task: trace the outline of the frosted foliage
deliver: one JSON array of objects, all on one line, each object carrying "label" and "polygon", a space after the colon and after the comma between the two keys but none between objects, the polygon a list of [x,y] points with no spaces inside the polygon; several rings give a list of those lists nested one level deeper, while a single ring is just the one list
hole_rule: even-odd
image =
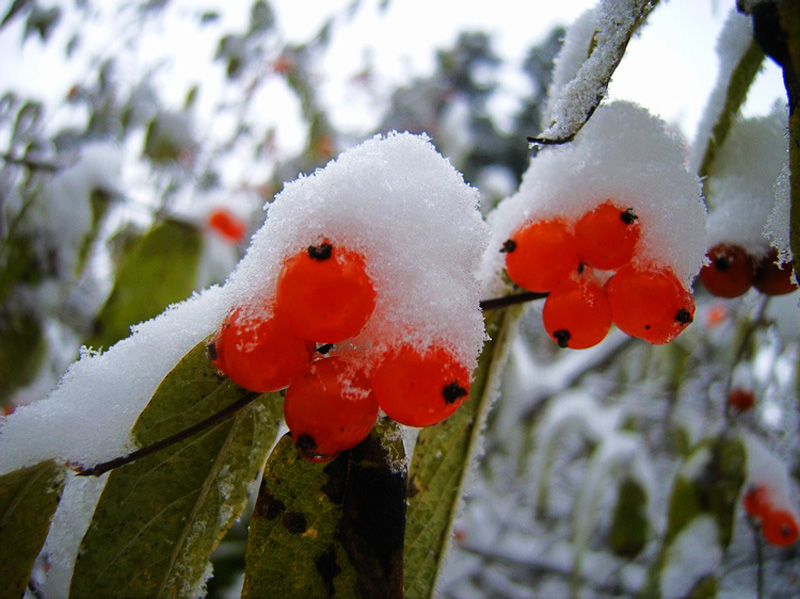
[{"label": "frosted foliage", "polygon": [[560,50],[554,61],[551,84],[550,84],[548,101],[543,114],[543,122],[550,123],[555,121],[555,108],[559,103],[561,91],[574,77],[589,54],[590,44],[597,24],[597,14],[595,10],[591,9],[584,12],[568,29]]},{"label": "frosted foliage", "polygon": [[[738,120],[731,129],[728,137],[719,152],[713,166],[707,189],[711,208],[709,216],[709,245],[714,245],[721,242],[737,243],[754,256],[760,256],[766,253],[769,243],[765,233],[765,227],[775,204],[773,187],[788,161],[788,143],[785,137],[785,125],[787,116],[783,107],[778,107],[770,115],[759,118]],[[788,239],[787,219],[782,226]]]},{"label": "frosted foliage", "polygon": [[699,171],[714,126],[718,121],[725,104],[732,73],[747,49],[753,38],[752,29],[749,18],[732,8],[717,41],[717,53],[719,60],[717,82],[709,97],[704,113],[699,123],[690,158],[690,168],[694,171]]},{"label": "frosted foliage", "polygon": [[389,346],[403,340],[426,347],[436,340],[449,348],[460,361],[473,368],[484,339],[482,314],[479,309],[480,289],[476,276],[481,257],[486,245],[487,230],[478,210],[479,193],[464,183],[462,176],[437,152],[425,137],[406,134],[392,134],[385,138],[376,137],[347,152],[312,175],[287,184],[268,209],[268,222],[254,235],[252,245],[230,279],[239,303],[252,303],[256,297],[269,306],[273,299],[276,279],[284,259],[326,239],[362,253],[376,292],[375,312],[361,333],[347,344],[337,345],[337,351],[354,354],[370,362]]},{"label": "frosted foliage", "polygon": [[59,273],[63,276],[70,276],[75,267],[77,251],[92,224],[92,209],[89,200],[93,191],[100,190],[112,195],[117,191],[121,167],[121,150],[111,142],[93,142],[85,145],[71,164],[58,172],[44,183],[40,195],[32,204],[22,226],[34,225],[39,231],[35,238],[45,247],[37,248],[43,253],[55,251]]},{"label": "frosted foliage", "polygon": [[532,220],[543,220],[558,217],[571,224],[593,207],[610,199],[624,209],[632,208],[639,218],[641,233],[633,261],[634,267],[670,268],[687,287],[702,265],[706,248],[706,215],[698,177],[685,168],[683,145],[666,131],[664,123],[637,105],[626,102],[616,102],[599,108],[572,143],[543,149],[531,162],[517,193],[500,204],[490,219],[492,234],[484,261],[482,275],[490,288],[496,293],[503,288],[500,277],[504,263],[501,246],[519,227]]},{"label": "frosted foliage", "polygon": [[687,597],[694,586],[706,576],[713,574],[722,562],[722,551],[719,545],[717,524],[711,516],[703,515],[697,517],[681,531],[668,548],[660,578],[662,599],[681,599]]},{"label": "frosted foliage", "polygon": [[[563,51],[569,54],[564,60],[559,59],[559,83],[567,78],[570,69],[576,70],[570,79],[553,90],[548,106],[549,127],[540,136],[547,138],[558,139],[570,136],[581,127],[597,104],[606,94],[608,81],[622,56],[630,32],[635,26],[637,16],[643,11],[649,0],[601,0],[597,7],[594,28],[590,27],[591,16],[584,14],[578,21],[578,29],[569,44]],[[586,54],[591,46],[591,54]],[[579,62],[582,53],[584,60]]]},{"label": "frosted foliage", "polygon": [[89,465],[121,455],[134,448],[128,432],[163,378],[188,351],[216,330],[231,306],[243,304],[268,305],[274,292],[275,279],[285,257],[325,238],[363,252],[377,293],[375,313],[361,334],[342,349],[368,357],[388,344],[404,340],[414,343],[442,342],[470,367],[474,367],[484,336],[476,269],[485,246],[486,228],[477,210],[478,194],[423,137],[394,134],[385,139],[377,137],[348,152],[313,175],[286,186],[270,208],[268,220],[254,236],[250,249],[224,287],[214,287],[177,305],[156,318],[133,328],[134,334],[101,354],[86,353],[68,371],[57,388],[46,399],[19,408],[0,424],[0,474],[53,457]]},{"label": "frosted foliage", "polygon": [[56,389],[45,399],[20,407],[4,421],[0,421],[0,474],[50,458],[58,458],[83,464],[91,464],[118,456],[133,448],[129,433],[136,419],[164,377],[189,350],[213,332],[227,309],[225,297],[220,288],[213,288],[168,310],[157,318],[135,327],[135,334],[119,342],[104,354],[84,353],[79,361],[71,366]]}]

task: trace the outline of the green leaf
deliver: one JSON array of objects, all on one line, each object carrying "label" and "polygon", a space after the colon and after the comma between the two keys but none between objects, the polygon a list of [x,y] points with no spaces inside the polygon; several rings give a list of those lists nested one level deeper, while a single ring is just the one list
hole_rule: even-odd
[{"label": "green leaf", "polygon": [[[243,510],[247,499],[247,487],[255,478],[275,437],[281,419],[282,405],[279,394],[269,394],[239,410],[235,415],[192,437],[112,471],[99,501],[92,523],[83,539],[72,582],[71,597],[140,597],[157,598],[190,596],[204,582],[210,554],[223,535]],[[218,373],[208,360],[203,342],[195,347],[165,378],[133,428],[133,434],[141,446],[152,444],[212,415],[241,398],[246,392]]]},{"label": "green leaf", "polygon": [[9,403],[16,390],[32,382],[38,373],[44,359],[47,348],[47,342],[42,330],[42,326],[38,318],[32,314],[18,313],[13,313],[4,308],[0,308],[0,407]]},{"label": "green leaf", "polygon": [[46,461],[33,466],[15,471],[0,477],[0,588],[4,597],[23,597],[35,560],[41,549],[49,530],[51,519],[58,505],[64,485],[64,467],[52,461]]},{"label": "green leaf", "polygon": [[194,226],[174,220],[167,219],[160,223],[134,244],[122,258],[112,293],[98,316],[94,335],[85,344],[96,347],[107,347],[130,334],[130,326],[157,316],[170,304],[180,301],[189,296],[194,289],[202,245],[201,232]]},{"label": "green leaf", "polygon": [[449,539],[449,533],[456,511],[464,479],[476,449],[480,433],[497,379],[502,372],[509,342],[523,307],[516,307],[491,312],[486,321],[486,328],[491,340],[487,342],[480,357],[468,399],[450,418],[440,424],[423,429],[419,434],[410,470],[409,491],[409,504],[406,534],[405,562],[406,566],[405,587],[407,597],[423,598],[433,596],[437,576]]},{"label": "green leaf", "polygon": [[243,598],[282,597],[325,598],[329,597],[398,598],[403,596],[403,551],[406,502],[406,479],[402,443],[395,423],[383,419],[365,441],[326,464],[313,463],[301,458],[288,434],[282,438],[267,463],[248,537]]},{"label": "green leaf", "polygon": [[617,555],[631,559],[640,553],[646,544],[649,532],[649,523],[647,517],[647,494],[638,481],[630,477],[626,477],[621,481],[613,514],[608,540],[611,550]]}]

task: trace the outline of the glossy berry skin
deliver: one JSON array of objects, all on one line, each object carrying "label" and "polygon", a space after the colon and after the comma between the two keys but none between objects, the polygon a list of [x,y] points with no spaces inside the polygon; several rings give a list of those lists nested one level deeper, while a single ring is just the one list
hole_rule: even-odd
[{"label": "glossy berry skin", "polygon": [[664,344],[674,339],[693,321],[695,309],[694,301],[690,293],[686,291],[670,270],[637,270],[629,265],[618,270],[606,283],[605,288],[611,307],[613,323],[622,331],[632,336],[641,338],[653,344]]},{"label": "glossy berry skin", "polygon": [[439,347],[431,347],[424,353],[409,345],[403,345],[385,355],[372,377],[373,386],[378,404],[387,415],[398,423],[415,427],[429,426],[442,421],[454,413],[467,397],[469,390],[469,372],[467,368],[456,362],[447,351]]},{"label": "glossy berry skin", "polygon": [[604,289],[594,281],[582,279],[577,280],[569,279],[552,291],[545,301],[542,315],[544,327],[549,335],[563,348],[581,349],[590,347],[602,341],[609,331],[612,320],[611,308]]},{"label": "glossy berry skin", "polygon": [[784,548],[795,544],[798,538],[798,523],[794,515],[787,510],[780,510],[768,511],[764,516],[762,522],[762,535],[767,542],[774,546]]},{"label": "glossy berry skin", "polygon": [[307,459],[318,462],[328,461],[343,451],[355,446],[368,436],[377,419],[378,407],[367,376],[351,363],[338,357],[315,359],[306,373],[294,380],[287,390],[284,405],[284,418],[299,452]]},{"label": "glossy berry skin", "polygon": [[506,268],[510,278],[521,288],[535,292],[550,292],[560,283],[578,270],[580,262],[575,246],[575,238],[563,222],[557,220],[532,222],[519,230],[504,244],[502,250],[505,254]]},{"label": "glossy berry skin", "polygon": [[219,208],[212,211],[208,218],[208,226],[215,231],[225,239],[231,243],[237,243],[241,242],[245,235],[247,230],[245,223],[239,219],[226,209]]},{"label": "glossy berry skin", "polygon": [[777,264],[777,253],[774,249],[758,262],[755,270],[754,283],[754,287],[763,294],[770,296],[789,294],[798,288],[793,271],[793,265],[790,263],[785,263]]},{"label": "glossy berry skin", "polygon": [[742,500],[744,509],[750,518],[760,522],[771,509],[771,499],[767,487],[762,485],[755,485],[748,488],[744,495]]},{"label": "glossy berry skin", "polygon": [[640,225],[637,217],[632,208],[622,209],[608,200],[582,216],[575,225],[576,248],[581,261],[586,265],[599,269],[609,270],[619,268],[630,262],[640,235]]},{"label": "glossy berry skin", "polygon": [[342,247],[323,242],[317,246],[310,246],[288,259],[283,266],[277,282],[277,309],[292,325],[300,336],[313,341],[323,343],[337,343],[357,335],[365,325],[372,313],[375,305],[375,292],[361,255]]},{"label": "glossy berry skin", "polygon": [[211,362],[241,387],[258,392],[271,392],[286,388],[292,380],[306,370],[315,350],[315,344],[298,337],[284,320],[276,316],[266,319],[248,315],[244,309],[236,308],[229,313],[209,346]]},{"label": "glossy berry skin", "polygon": [[699,274],[699,278],[704,287],[714,296],[726,298],[735,298],[745,293],[753,285],[755,268],[753,259],[742,247],[732,244],[719,244],[712,247],[706,255],[711,262],[703,266]]}]

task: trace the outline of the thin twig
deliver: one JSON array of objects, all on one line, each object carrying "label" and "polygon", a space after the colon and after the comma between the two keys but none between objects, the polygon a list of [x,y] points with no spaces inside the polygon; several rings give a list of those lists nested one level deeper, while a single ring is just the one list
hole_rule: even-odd
[{"label": "thin twig", "polygon": [[479,302],[480,309],[484,311],[502,308],[539,299],[545,298],[550,294],[547,292],[525,292],[517,294],[483,300]]},{"label": "thin twig", "polygon": [[39,160],[27,157],[17,157],[7,153],[0,153],[0,159],[9,164],[13,164],[26,167],[32,170],[39,170],[51,172],[55,172],[63,168],[63,166],[53,162],[39,159]]},{"label": "thin twig", "polygon": [[73,468],[79,476],[99,476],[111,470],[156,452],[197,434],[231,417],[238,411],[260,397],[260,393],[249,391],[235,402],[196,424],[161,440],[126,455],[118,457],[106,462],[101,463],[89,468],[79,465]]}]

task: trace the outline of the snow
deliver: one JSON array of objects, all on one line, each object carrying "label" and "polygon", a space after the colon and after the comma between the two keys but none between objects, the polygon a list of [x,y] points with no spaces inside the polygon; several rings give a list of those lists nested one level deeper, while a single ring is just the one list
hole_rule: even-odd
[{"label": "snow", "polygon": [[707,191],[710,208],[709,219],[709,247],[724,242],[739,245],[756,259],[765,255],[769,248],[769,241],[764,232],[768,229],[774,231],[776,237],[788,239],[788,217],[779,227],[776,223],[768,227],[768,220],[775,204],[773,188],[783,169],[788,163],[788,143],[785,132],[788,115],[783,106],[776,106],[771,114],[763,117],[737,120],[733,125],[711,168],[712,177],[708,180]]},{"label": "snow", "polygon": [[717,523],[710,515],[702,515],[697,517],[678,534],[666,551],[665,564],[661,572],[660,582],[662,599],[680,599],[688,596],[693,587],[705,577],[713,574],[722,562],[723,554],[719,545]]},{"label": "snow", "polygon": [[286,257],[325,238],[364,253],[377,295],[375,312],[362,333],[336,349],[372,361],[391,344],[403,341],[416,344],[441,343],[471,369],[484,340],[482,315],[478,306],[480,289],[475,273],[485,245],[486,228],[477,209],[478,195],[424,137],[403,134],[372,138],[312,175],[289,184],[269,207],[267,223],[253,236],[252,245],[224,287],[211,288],[165,311],[157,318],[133,327],[133,335],[101,354],[85,352],[46,399],[20,408],[0,425],[0,474],[53,457],[86,465],[120,456],[134,448],[128,432],[163,378],[190,349],[214,332],[231,306],[258,303],[267,311],[278,272]]},{"label": "snow", "polygon": [[587,211],[609,199],[627,208],[632,207],[639,218],[641,233],[632,265],[641,268],[669,268],[688,287],[704,262],[706,247],[706,215],[697,176],[686,169],[683,144],[668,133],[663,122],[639,106],[626,102],[616,102],[598,108],[592,118],[571,143],[543,149],[531,162],[517,193],[501,203],[489,219],[492,232],[481,275],[493,293],[500,293],[504,287],[500,276],[504,263],[500,248],[513,232],[529,220],[558,217],[572,224]]},{"label": "snow", "polygon": [[719,63],[717,82],[708,99],[704,113],[698,126],[690,158],[690,168],[694,171],[698,171],[700,167],[709,141],[712,137],[713,128],[723,110],[727,96],[731,74],[738,64],[752,40],[752,29],[749,18],[741,14],[734,8],[730,12],[717,41],[717,52]]},{"label": "snow", "polygon": [[743,432],[741,436],[745,446],[747,458],[746,469],[746,480],[742,487],[743,493],[752,487],[765,486],[769,491],[770,500],[775,509],[782,509],[791,512],[796,520],[800,520],[800,516],[792,503],[790,491],[790,482],[786,465],[759,439],[750,433]]},{"label": "snow", "polygon": [[[631,31],[635,28],[637,17],[645,10],[649,2],[645,0],[601,0],[595,10],[594,28],[590,26],[593,19],[587,12],[577,21],[578,27],[570,31],[571,39],[565,50],[568,54],[563,60],[559,59],[557,72],[559,84],[551,94],[547,112],[549,125],[539,137],[550,139],[562,139],[571,137],[591,115],[594,108],[606,95],[608,80],[619,62]],[[569,71],[577,68],[573,76],[565,83],[569,76]]]}]

